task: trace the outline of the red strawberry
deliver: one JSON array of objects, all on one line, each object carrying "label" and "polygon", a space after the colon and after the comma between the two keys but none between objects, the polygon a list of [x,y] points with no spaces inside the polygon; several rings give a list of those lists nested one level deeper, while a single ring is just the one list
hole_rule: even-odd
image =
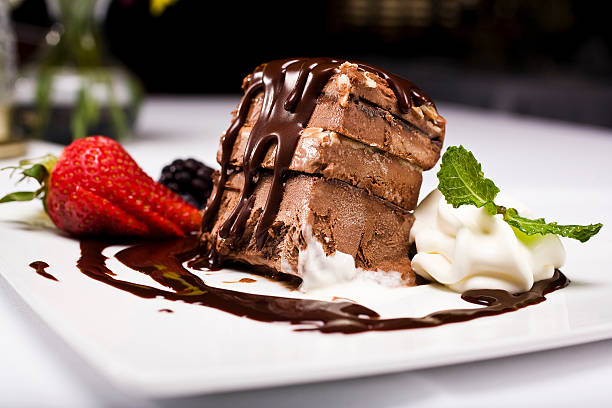
[{"label": "red strawberry", "polygon": [[[181,197],[155,181],[144,172],[127,152],[115,141],[102,136],[93,136],[77,140],[65,148],[58,159],[48,155],[43,161],[24,170],[23,174],[37,179],[41,184],[39,191],[13,193],[1,198],[0,202],[31,200],[36,197],[42,198],[47,213],[58,228],[75,235],[130,235],[153,236],[181,236],[199,229],[201,216],[198,210],[184,201]],[[33,162],[25,161],[20,164],[21,168]]]}]

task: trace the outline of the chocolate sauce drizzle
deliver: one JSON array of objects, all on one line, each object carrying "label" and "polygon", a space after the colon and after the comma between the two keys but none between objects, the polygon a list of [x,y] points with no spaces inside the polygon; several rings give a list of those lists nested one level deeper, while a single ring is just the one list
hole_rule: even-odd
[{"label": "chocolate sauce drizzle", "polygon": [[435,312],[424,317],[383,319],[373,310],[352,302],[329,302],[252,294],[209,286],[197,276],[183,267],[183,263],[197,255],[199,242],[196,236],[168,241],[143,243],[130,246],[114,255],[118,260],[130,268],[145,274],[169,290],[120,280],[105,264],[107,257],[101,253],[104,249],[117,243],[103,240],[81,240],[81,256],[76,265],[83,274],[106,284],[141,297],[152,299],[158,297],[217,309],[236,315],[263,322],[285,322],[300,326],[299,331],[314,330],[326,333],[355,333],[369,331],[384,331],[432,327],[510,312],[544,301],[546,294],[567,286],[569,281],[558,269],[552,278],[535,283],[530,291],[514,295],[501,290],[474,290],[465,292],[461,297],[468,302],[485,306],[480,308],[447,310]]},{"label": "chocolate sauce drizzle", "polygon": [[[242,236],[247,221],[251,213],[260,165],[271,145],[276,144],[276,150],[272,182],[264,208],[256,226],[255,235],[257,247],[261,250],[266,242],[268,231],[277,214],[284,191],[284,176],[290,165],[302,130],[307,126],[319,96],[325,85],[345,61],[327,58],[297,58],[273,61],[259,66],[246,80],[244,86],[245,92],[238,106],[236,115],[221,141],[221,173],[215,190],[203,214],[202,231],[209,231],[213,220],[218,212],[225,185],[229,176],[234,170],[230,164],[231,153],[239,131],[244,124],[254,97],[263,91],[264,98],[260,114],[250,133],[244,155],[244,183],[238,203],[218,232],[218,237],[235,239]],[[433,105],[432,101],[411,82],[368,64],[356,63],[360,69],[376,74],[385,79],[397,98],[399,111],[406,114],[412,106]],[[219,267],[214,243],[206,261],[212,267]]]},{"label": "chocolate sauce drizzle", "polygon": [[45,262],[43,261],[35,261],[29,264],[29,266],[35,270],[37,274],[38,274],[46,278],[52,280],[57,281],[59,280],[45,270],[47,269],[46,268],[50,266]]}]

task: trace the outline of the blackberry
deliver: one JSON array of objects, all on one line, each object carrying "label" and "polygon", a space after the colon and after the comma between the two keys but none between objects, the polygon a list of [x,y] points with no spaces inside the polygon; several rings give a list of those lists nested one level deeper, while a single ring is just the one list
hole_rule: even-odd
[{"label": "blackberry", "polygon": [[186,159],[177,159],[162,169],[161,176],[159,181],[171,190],[177,193],[186,201],[197,208],[202,209],[211,193],[213,185],[212,176],[214,170],[201,162],[191,158]]}]

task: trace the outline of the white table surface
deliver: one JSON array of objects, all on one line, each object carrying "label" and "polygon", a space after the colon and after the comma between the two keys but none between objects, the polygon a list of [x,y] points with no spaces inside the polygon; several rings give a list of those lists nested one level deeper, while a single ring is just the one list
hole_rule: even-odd
[{"label": "white table surface", "polygon": [[[599,407],[612,406],[612,340],[506,358],[357,379],[221,394],[188,397],[168,400],[144,400],[126,394],[110,385],[104,378],[92,369],[28,308],[0,276],[0,407],[246,407],[317,407],[340,406],[363,407],[436,407],[512,406]],[[237,97],[213,97],[204,99],[154,98],[143,106],[136,136],[124,145],[137,157],[155,157],[159,166],[144,169],[156,178],[162,166],[177,157],[197,157],[213,165],[213,158],[197,155],[204,145],[217,143],[220,133],[226,128]],[[497,147],[491,139],[503,140],[513,132],[558,132],[560,140],[569,140],[590,137],[602,140],[602,147],[611,149],[597,153],[603,157],[612,153],[612,131],[608,130],[501,114],[441,104],[440,110],[448,120],[448,144],[464,144],[472,149],[477,146],[477,157],[482,157],[487,169],[495,166],[486,162],[486,152]],[[606,187],[610,186],[611,174],[604,174],[599,177],[581,178],[581,188],[594,188],[603,182]],[[529,175],[529,168],[517,169],[517,177]]]}]

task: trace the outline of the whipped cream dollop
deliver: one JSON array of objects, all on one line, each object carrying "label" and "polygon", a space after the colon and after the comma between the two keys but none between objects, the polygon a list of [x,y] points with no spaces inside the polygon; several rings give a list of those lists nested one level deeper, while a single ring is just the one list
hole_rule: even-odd
[{"label": "whipped cream dollop", "polygon": [[[483,208],[467,205],[454,208],[447,202],[441,192],[436,189],[423,200],[415,211],[415,222],[411,231],[411,241],[416,243],[417,253],[412,260],[412,266],[417,274],[427,279],[439,282],[458,292],[474,289],[501,289],[513,293],[523,292],[530,289],[535,281],[551,278],[555,269],[561,267],[565,261],[565,250],[559,238],[554,234],[528,236],[505,222],[501,215],[491,215]],[[522,216],[530,217],[529,211],[519,204],[511,201],[500,193],[496,198],[496,203],[517,209]]]}]

